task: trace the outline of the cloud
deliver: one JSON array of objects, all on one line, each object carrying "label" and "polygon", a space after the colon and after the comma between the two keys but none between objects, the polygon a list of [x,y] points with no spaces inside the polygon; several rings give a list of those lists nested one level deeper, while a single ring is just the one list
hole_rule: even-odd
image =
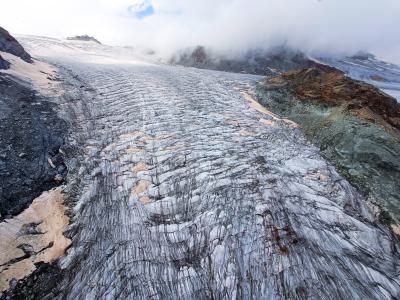
[{"label": "cloud", "polygon": [[[142,6],[135,0],[35,0],[3,0],[0,15],[1,24],[14,32],[62,37],[78,34],[88,34],[93,35],[105,43],[114,44],[140,45],[153,48],[167,55],[180,48],[201,44],[213,48],[215,51],[229,55],[238,55],[252,48],[265,48],[282,43],[310,52],[339,53],[351,53],[360,50],[370,51],[400,63],[400,23],[398,19],[400,12],[400,1],[396,0],[220,0],[161,0],[143,1]],[[147,7],[152,6],[152,11],[136,13],[137,7]]]}]

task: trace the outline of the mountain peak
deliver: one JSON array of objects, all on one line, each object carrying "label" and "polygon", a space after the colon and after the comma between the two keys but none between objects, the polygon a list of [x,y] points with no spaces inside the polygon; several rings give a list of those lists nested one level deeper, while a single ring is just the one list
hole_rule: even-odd
[{"label": "mountain peak", "polygon": [[72,40],[87,41],[87,42],[91,41],[96,43],[101,44],[101,42],[97,40],[97,39],[92,36],[86,35],[87,34],[83,35],[79,35],[71,37],[67,37],[67,40]]}]

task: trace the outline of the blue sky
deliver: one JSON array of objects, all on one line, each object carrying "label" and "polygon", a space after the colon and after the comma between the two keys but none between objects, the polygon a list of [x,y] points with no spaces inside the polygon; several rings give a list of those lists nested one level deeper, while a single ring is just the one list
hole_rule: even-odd
[{"label": "blue sky", "polygon": [[143,2],[139,2],[129,5],[127,8],[128,12],[130,13],[132,17],[140,20],[141,19],[154,15],[155,11],[153,6],[151,2],[149,1],[141,1]]},{"label": "blue sky", "polygon": [[216,51],[229,55],[239,55],[251,47],[265,48],[283,42],[306,51],[315,52],[350,53],[360,50],[371,51],[388,60],[400,63],[400,0],[33,0],[1,0],[0,24],[14,33],[44,35],[61,38],[79,34],[90,34],[107,44],[136,45],[149,47],[167,55],[180,48],[201,44],[211,47]]}]

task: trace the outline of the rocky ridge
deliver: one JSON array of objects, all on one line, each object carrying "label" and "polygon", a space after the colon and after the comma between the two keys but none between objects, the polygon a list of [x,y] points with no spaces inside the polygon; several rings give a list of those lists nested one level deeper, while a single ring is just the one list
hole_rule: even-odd
[{"label": "rocky ridge", "polygon": [[400,66],[383,61],[371,54],[365,53],[359,53],[359,54],[347,57],[336,58],[332,57],[319,57],[317,60],[343,71],[352,78],[366,82],[375,86],[394,97],[400,102]]},{"label": "rocky ridge", "polygon": [[0,27],[0,50],[4,52],[7,57],[9,70],[0,72],[0,190],[0,220],[17,215],[23,210],[37,197],[42,193],[60,184],[63,180],[66,170],[60,150],[65,141],[66,135],[66,123],[57,116],[56,105],[35,89],[33,81],[45,78],[42,84],[49,89],[51,82],[57,80],[52,71],[43,64],[36,62],[35,67],[31,57],[16,39],[9,34],[6,30]]},{"label": "rocky ridge", "polygon": [[4,292],[8,288],[16,288],[18,281],[34,272],[35,276],[41,276],[36,268],[43,264],[54,264],[70,245],[70,241],[62,234],[68,224],[67,208],[64,204],[63,184],[67,173],[67,169],[64,160],[66,154],[63,150],[67,140],[68,124],[59,115],[60,90],[57,86],[58,76],[54,69],[44,62],[33,61],[20,44],[3,29],[0,36],[2,43],[2,56],[6,58],[7,69],[0,72],[0,241],[0,299],[20,299]]}]

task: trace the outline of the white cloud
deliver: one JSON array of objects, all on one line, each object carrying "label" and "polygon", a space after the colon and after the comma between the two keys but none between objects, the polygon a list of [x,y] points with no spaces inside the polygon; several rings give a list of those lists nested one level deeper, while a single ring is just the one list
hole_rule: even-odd
[{"label": "white cloud", "polygon": [[1,25],[14,32],[62,37],[78,34],[90,34],[107,43],[118,44],[144,45],[168,53],[181,47],[203,44],[225,53],[237,54],[251,47],[268,47],[279,42],[285,41],[290,45],[309,51],[334,52],[353,52],[359,50],[368,50],[400,63],[400,24],[398,20],[400,15],[400,0],[217,0],[151,0],[156,14],[141,20],[134,20],[129,14],[127,8],[138,0],[9,0],[3,0],[0,15]]}]

